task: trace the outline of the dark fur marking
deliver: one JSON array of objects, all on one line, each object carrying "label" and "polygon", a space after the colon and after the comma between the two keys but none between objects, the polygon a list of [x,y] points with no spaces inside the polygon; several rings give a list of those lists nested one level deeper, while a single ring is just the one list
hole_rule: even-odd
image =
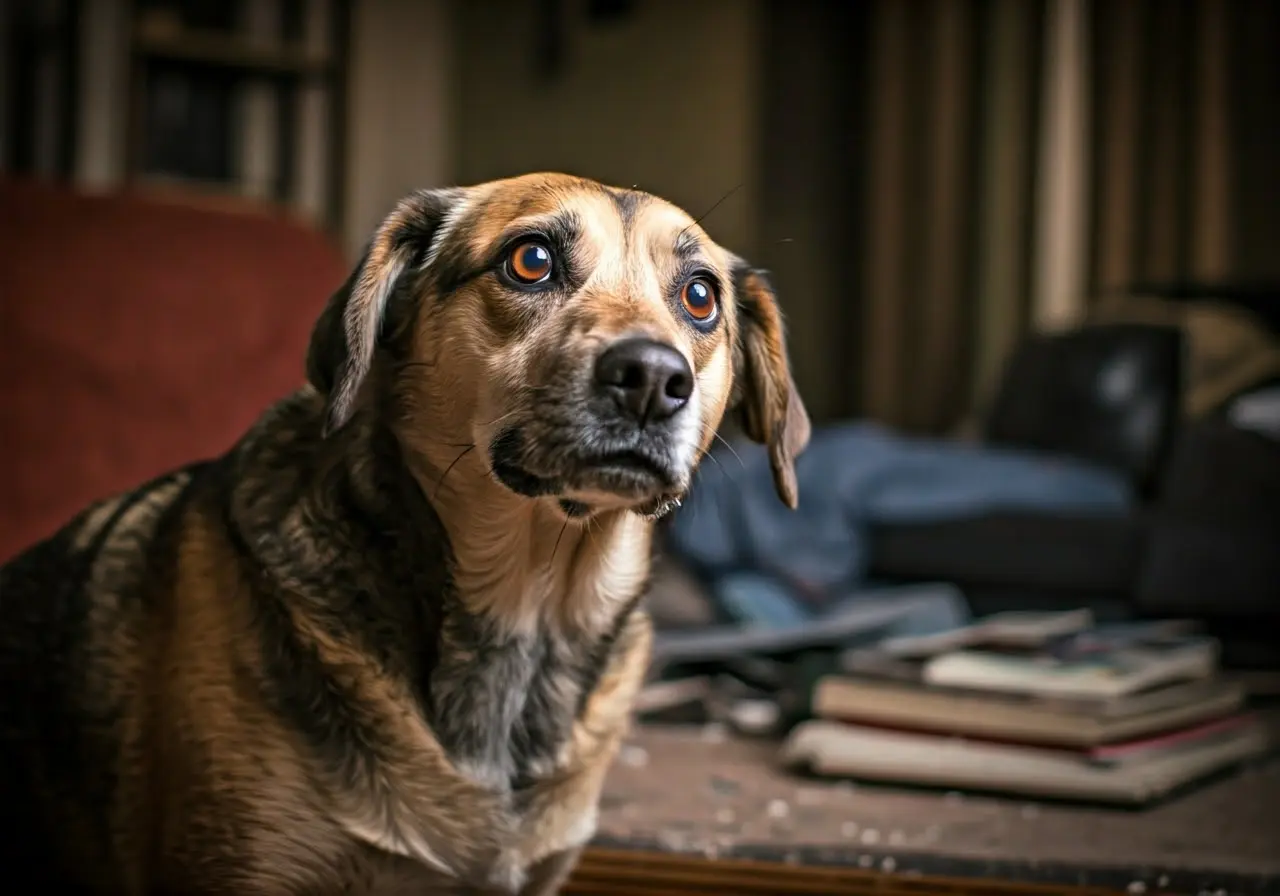
[{"label": "dark fur marking", "polygon": [[[242,447],[240,462],[258,468],[251,480],[274,488],[260,512],[248,518],[225,503],[222,510],[230,538],[243,560],[245,572],[258,582],[252,593],[263,640],[263,655],[270,697],[277,710],[299,730],[321,757],[350,780],[371,759],[361,747],[377,740],[377,733],[363,726],[358,707],[351,706],[321,662],[313,645],[300,638],[283,601],[287,599],[336,639],[353,640],[388,672],[409,681],[422,706],[430,706],[430,677],[438,661],[443,607],[451,595],[447,536],[429,504],[400,462],[398,445],[387,435],[369,438],[368,482],[363,488],[346,465],[325,463],[311,439],[282,451],[276,443],[256,453]],[[266,556],[251,544],[272,543],[263,538],[279,527],[279,518],[299,507],[315,525],[309,532],[316,542],[292,552],[283,547]],[[237,475],[233,468],[227,468],[227,502]],[[286,470],[299,471],[289,483]]]},{"label": "dark fur marking", "polygon": [[671,250],[678,261],[691,264],[703,259],[703,247],[698,237],[684,229],[677,236]]},{"label": "dark fur marking", "polygon": [[580,718],[591,695],[599,684],[602,676],[617,649],[620,636],[638,608],[648,588],[647,582],[636,595],[627,603],[615,617],[610,627],[595,645],[591,645],[588,654],[589,658],[583,665],[584,676],[581,685],[577,713]]},{"label": "dark fur marking", "polygon": [[649,199],[644,193],[634,190],[605,190],[613,202],[622,220],[624,231],[630,233],[640,207]]}]

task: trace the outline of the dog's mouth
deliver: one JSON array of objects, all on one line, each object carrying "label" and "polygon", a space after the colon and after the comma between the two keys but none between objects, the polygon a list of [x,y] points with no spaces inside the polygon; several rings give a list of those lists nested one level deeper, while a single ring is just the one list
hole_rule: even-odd
[{"label": "dog's mouth", "polygon": [[643,513],[656,513],[678,499],[684,488],[680,472],[664,452],[644,445],[593,447],[569,444],[538,450],[518,428],[510,428],[499,434],[490,445],[490,464],[495,478],[511,491],[529,498],[558,497],[561,510],[570,518],[586,517],[597,507],[607,504],[626,506]]}]

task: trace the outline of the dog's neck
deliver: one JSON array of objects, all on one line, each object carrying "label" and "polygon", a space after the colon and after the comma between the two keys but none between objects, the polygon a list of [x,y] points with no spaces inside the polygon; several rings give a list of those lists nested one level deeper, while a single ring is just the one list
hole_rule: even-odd
[{"label": "dog's neck", "polygon": [[450,538],[457,595],[471,613],[487,618],[497,629],[513,636],[531,636],[540,631],[590,638],[606,631],[619,611],[632,602],[644,586],[649,572],[653,522],[626,510],[610,510],[583,521],[568,521],[547,503],[515,495],[493,480],[479,458],[465,457],[448,470],[428,461],[412,464],[413,473],[441,519]]},{"label": "dog's neck", "polygon": [[[422,698],[424,712],[449,754],[477,780],[501,788],[551,774],[587,697],[595,687],[643,589],[649,566],[651,522],[623,511],[602,515],[586,523],[565,523],[553,509],[512,494],[490,479],[482,462],[458,463],[442,484],[443,468],[398,445],[387,428],[361,420],[328,439],[319,439],[318,397],[304,391],[270,410],[230,457],[230,463],[254,470],[233,493],[229,510],[238,539],[289,601],[321,627],[332,625],[348,631]],[[334,587],[360,591],[362,612],[351,614],[352,594]],[[271,490],[253,487],[269,480]]]},{"label": "dog's neck", "polygon": [[408,467],[449,535],[454,599],[442,622],[440,655],[429,688],[433,724],[438,737],[468,776],[494,787],[517,786],[556,775],[574,725],[642,591],[649,569],[652,522],[625,511],[609,512],[584,523],[566,522],[551,506],[512,494],[492,479],[480,458],[431,464],[420,457]]}]

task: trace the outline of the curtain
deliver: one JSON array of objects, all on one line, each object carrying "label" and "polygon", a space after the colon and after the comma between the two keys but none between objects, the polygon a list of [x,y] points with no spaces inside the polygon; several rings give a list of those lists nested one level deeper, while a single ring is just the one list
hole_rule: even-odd
[{"label": "curtain", "polygon": [[860,164],[862,175],[859,351],[843,362],[858,366],[856,413],[914,432],[943,433],[983,406],[1013,345],[1030,329],[1070,325],[1082,319],[1098,295],[1154,283],[1280,281],[1280,44],[1280,4],[1264,0],[877,0],[867,14],[867,78]]},{"label": "curtain", "polygon": [[952,427],[968,409],[974,392],[1024,328],[1027,318],[1039,52],[1043,4],[1013,0],[974,2],[970,0],[883,0],[874,4],[870,22],[869,99],[865,127],[865,235],[862,289],[861,414],[912,432],[938,432]]},{"label": "curtain", "polygon": [[1275,161],[1280,147],[1280,70],[1275,49],[1280,46],[1280,6],[1269,0],[1128,0],[1122,3],[1092,3],[1095,123],[1097,132],[1091,279],[1095,295],[1150,283],[1280,280],[1276,249],[1280,231],[1280,182]]}]

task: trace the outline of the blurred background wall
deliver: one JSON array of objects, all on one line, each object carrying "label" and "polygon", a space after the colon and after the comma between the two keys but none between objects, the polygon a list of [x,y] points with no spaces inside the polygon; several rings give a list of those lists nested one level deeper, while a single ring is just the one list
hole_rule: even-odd
[{"label": "blurred background wall", "polygon": [[140,188],[283,206],[330,231],[351,258],[395,199],[414,187],[475,181],[533,169],[562,169],[656,192],[702,216],[714,237],[773,270],[785,303],[799,385],[818,420],[867,415],[917,432],[947,431],[978,405],[1009,349],[1027,329],[1069,326],[1106,292],[1173,283],[1214,284],[1280,282],[1280,4],[1265,0],[897,0],[165,0],[5,0],[0,21],[0,163],[8,174],[62,179],[89,189]]}]

